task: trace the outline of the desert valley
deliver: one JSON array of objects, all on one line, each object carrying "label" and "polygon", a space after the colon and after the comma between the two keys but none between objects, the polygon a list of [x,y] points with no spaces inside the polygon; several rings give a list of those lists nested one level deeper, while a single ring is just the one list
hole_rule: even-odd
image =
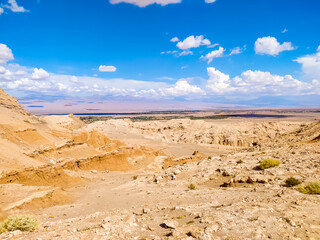
[{"label": "desert valley", "polygon": [[[320,196],[309,191],[308,185],[320,180],[320,110],[274,110],[258,111],[238,110],[237,114],[254,114],[250,118],[240,117],[216,117],[228,113],[196,113],[197,120],[187,114],[150,116],[157,119],[141,119],[126,117],[112,117],[86,116],[81,118],[71,115],[34,116],[23,109],[15,98],[0,90],[0,197],[1,221],[12,215],[26,215],[34,217],[39,224],[34,231],[2,231],[0,239],[219,239],[223,240],[230,239],[320,239]],[[287,181],[290,176],[299,181],[296,186]],[[269,166],[263,164],[266,158],[277,163]],[[265,117],[258,117],[262,112]]]}]

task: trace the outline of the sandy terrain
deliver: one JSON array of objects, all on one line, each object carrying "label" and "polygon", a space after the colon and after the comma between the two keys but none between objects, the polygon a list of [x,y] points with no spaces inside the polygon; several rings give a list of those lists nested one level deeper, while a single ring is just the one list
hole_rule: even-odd
[{"label": "sandy terrain", "polygon": [[[320,179],[320,122],[316,121],[318,113],[304,113],[300,111],[290,118],[201,120],[177,119],[165,121],[153,121],[133,122],[127,119],[114,119],[86,124],[73,116],[56,116],[36,117],[25,111],[14,98],[0,90],[0,219],[12,214],[32,214],[42,223],[34,233],[15,231],[0,234],[0,239],[221,239],[320,239],[320,195],[309,195],[298,192],[295,187],[284,187],[286,177],[294,176],[304,183]],[[279,166],[263,170],[258,169],[259,163],[268,157],[282,161]],[[194,185],[195,189],[190,189],[190,184]]]}]

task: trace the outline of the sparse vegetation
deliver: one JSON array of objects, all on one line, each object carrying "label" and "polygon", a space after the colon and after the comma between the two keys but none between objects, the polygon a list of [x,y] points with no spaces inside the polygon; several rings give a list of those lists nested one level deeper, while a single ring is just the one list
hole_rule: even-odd
[{"label": "sparse vegetation", "polygon": [[265,159],[260,163],[259,168],[262,170],[277,166],[281,164],[282,163],[278,160],[272,159],[266,158],[268,159]]},{"label": "sparse vegetation", "polygon": [[17,230],[24,231],[29,231],[31,232],[35,230],[38,226],[38,224],[39,224],[37,219],[31,216],[25,215],[11,215],[0,224],[0,233],[2,233],[8,231],[13,231]]},{"label": "sparse vegetation", "polygon": [[133,180],[136,180],[138,177],[139,176],[133,176]]},{"label": "sparse vegetation", "polygon": [[285,180],[285,184],[287,187],[291,187],[301,184],[301,183],[302,182],[297,179],[293,177],[290,177]]},{"label": "sparse vegetation", "polygon": [[320,182],[318,181],[312,181],[314,182],[310,182],[304,185],[298,187],[297,190],[302,193],[307,194],[320,194]]},{"label": "sparse vegetation", "polygon": [[194,184],[191,184],[187,187],[191,190],[195,190],[196,188]]},{"label": "sparse vegetation", "polygon": [[243,160],[239,160],[235,163],[239,164],[243,163]]}]

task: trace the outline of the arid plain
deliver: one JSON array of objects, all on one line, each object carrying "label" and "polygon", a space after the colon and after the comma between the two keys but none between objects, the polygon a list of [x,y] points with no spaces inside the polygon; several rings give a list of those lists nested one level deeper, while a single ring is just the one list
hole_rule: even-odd
[{"label": "arid plain", "polygon": [[[1,234],[0,239],[219,239],[302,239],[320,239],[320,195],[300,193],[298,187],[320,179],[320,109],[235,110],[206,112],[164,113],[136,116],[89,117],[79,118],[72,115],[44,116],[37,117],[25,111],[15,99],[0,90],[0,213],[1,221],[11,214],[28,214],[36,217],[40,224],[34,232],[10,231]],[[261,170],[261,163],[266,159],[279,160],[280,165]],[[302,183],[298,186],[289,187],[284,184],[287,177],[294,177]]]}]

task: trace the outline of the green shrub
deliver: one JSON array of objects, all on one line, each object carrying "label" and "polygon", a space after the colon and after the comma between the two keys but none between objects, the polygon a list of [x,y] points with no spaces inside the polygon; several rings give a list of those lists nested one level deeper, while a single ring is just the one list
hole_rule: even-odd
[{"label": "green shrub", "polygon": [[297,189],[299,192],[307,194],[320,194],[320,182],[318,181],[312,181],[314,182],[310,182],[302,186],[299,186]]},{"label": "green shrub", "polygon": [[282,163],[278,160],[272,159],[266,158],[268,159],[265,159],[261,162],[259,166],[261,170],[266,169],[280,165]]},{"label": "green shrub", "polygon": [[13,231],[17,230],[24,231],[28,231],[32,232],[33,231],[38,227],[38,223],[37,219],[31,216],[23,215],[11,215],[0,224],[0,233],[2,233],[8,231]]},{"label": "green shrub", "polygon": [[285,181],[285,185],[288,187],[292,187],[300,184],[302,183],[297,179],[293,177],[289,177],[291,178],[287,178]]},{"label": "green shrub", "polygon": [[195,190],[196,188],[194,184],[191,184],[187,187],[191,190]]}]

